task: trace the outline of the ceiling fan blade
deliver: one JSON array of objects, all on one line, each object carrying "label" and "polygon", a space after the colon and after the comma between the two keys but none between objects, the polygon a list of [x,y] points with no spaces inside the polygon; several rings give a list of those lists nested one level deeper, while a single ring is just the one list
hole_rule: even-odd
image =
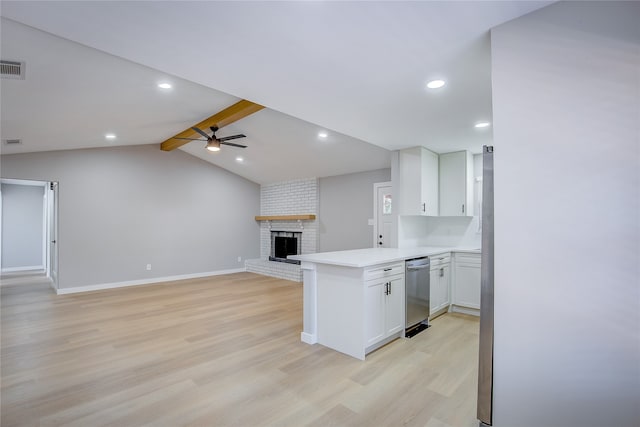
[{"label": "ceiling fan blade", "polygon": [[195,131],[206,138],[207,138],[207,140],[211,139],[211,137],[205,133],[205,132],[200,129],[196,127],[192,127],[191,129]]},{"label": "ceiling fan blade", "polygon": [[198,139],[190,138],[174,137],[174,138],[171,139],[175,139],[186,140],[197,141],[206,141],[208,140]]},{"label": "ceiling fan blade", "polygon": [[243,134],[237,134],[239,135],[226,136],[228,137],[217,138],[220,142],[230,140],[241,138],[243,138],[247,136]]},{"label": "ceiling fan blade", "polygon": [[220,141],[220,144],[222,144],[236,147],[241,148],[247,148],[247,146],[226,142]]}]

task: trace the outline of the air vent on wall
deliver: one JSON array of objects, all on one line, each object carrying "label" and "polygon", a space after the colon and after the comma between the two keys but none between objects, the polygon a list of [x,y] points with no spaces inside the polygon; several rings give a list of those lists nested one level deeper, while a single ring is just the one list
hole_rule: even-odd
[{"label": "air vent on wall", "polygon": [[2,78],[15,79],[25,79],[25,62],[20,62],[4,60],[0,60],[0,75]]},{"label": "air vent on wall", "polygon": [[22,144],[22,140],[20,139],[5,139],[3,141],[5,145],[17,145]]}]

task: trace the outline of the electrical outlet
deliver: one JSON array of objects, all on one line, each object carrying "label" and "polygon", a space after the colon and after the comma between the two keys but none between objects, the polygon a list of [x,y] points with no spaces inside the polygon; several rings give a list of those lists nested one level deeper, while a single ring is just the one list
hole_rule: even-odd
[{"label": "electrical outlet", "polygon": [[151,270],[151,264],[147,264],[146,266],[146,270],[149,271]]},{"label": "electrical outlet", "polygon": [[237,262],[241,262],[242,260],[241,256],[238,256],[237,258]]}]

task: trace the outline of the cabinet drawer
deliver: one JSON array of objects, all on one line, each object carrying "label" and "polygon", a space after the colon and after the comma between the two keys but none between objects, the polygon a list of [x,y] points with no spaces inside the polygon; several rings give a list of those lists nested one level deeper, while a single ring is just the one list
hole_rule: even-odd
[{"label": "cabinet drawer", "polygon": [[451,259],[450,254],[451,253],[444,253],[446,254],[441,254],[430,256],[431,269],[432,268],[441,266],[445,264],[449,264]]},{"label": "cabinet drawer", "polygon": [[479,254],[460,253],[456,253],[455,255],[455,259],[456,263],[474,264],[479,265],[481,264],[481,255]]},{"label": "cabinet drawer", "polygon": [[376,266],[365,269],[363,278],[365,281],[375,279],[381,278],[388,277],[400,274],[404,275],[405,270],[405,266],[404,261],[400,263],[396,263]]}]

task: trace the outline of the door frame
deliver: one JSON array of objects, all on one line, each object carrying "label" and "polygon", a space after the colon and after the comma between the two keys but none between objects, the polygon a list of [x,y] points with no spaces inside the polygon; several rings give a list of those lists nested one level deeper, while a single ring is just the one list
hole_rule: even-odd
[{"label": "door frame", "polygon": [[[46,237],[45,241],[46,249],[46,274],[51,280],[51,286],[56,292],[59,287],[59,253],[58,246],[59,236],[58,207],[59,203],[58,190],[58,181],[46,182],[45,193],[45,205],[46,213],[45,217],[46,227]],[[55,271],[55,277],[53,273]]]},{"label": "door frame", "polygon": [[[52,184],[58,186],[57,182],[24,179],[0,178],[0,183],[25,186],[34,186],[43,187],[44,191],[43,198],[43,219],[42,260],[44,269],[47,277],[51,278],[51,264],[52,254],[50,248],[50,234],[51,236],[50,224],[55,223],[59,234],[58,221],[58,205],[57,198],[51,199],[50,189]],[[3,221],[2,214],[2,193],[0,190],[0,225]],[[1,226],[0,229],[0,262],[1,264],[2,249]],[[58,245],[54,245],[55,255],[55,260],[58,261]],[[54,283],[52,278],[52,287],[57,290],[59,279]],[[55,270],[59,274],[58,265]]]}]

